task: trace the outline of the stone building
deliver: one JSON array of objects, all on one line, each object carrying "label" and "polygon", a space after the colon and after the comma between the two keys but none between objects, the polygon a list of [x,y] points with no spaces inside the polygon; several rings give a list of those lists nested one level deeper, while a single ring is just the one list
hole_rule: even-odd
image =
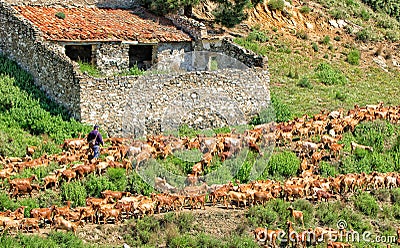
[{"label": "stone building", "polygon": [[[269,89],[269,75],[266,58],[255,54],[233,43],[229,38],[211,36],[202,23],[183,16],[171,15],[165,17],[155,16],[141,7],[134,4],[135,0],[37,0],[34,5],[31,0],[0,0],[0,54],[14,60],[34,77],[35,83],[52,99],[65,107],[74,118],[86,123],[98,123],[112,135],[122,135],[131,132],[139,134],[164,131],[163,126],[173,126],[178,123],[191,124],[195,122],[197,127],[219,126],[232,123],[227,119],[246,121],[270,104]],[[163,61],[176,57],[184,58],[187,67],[195,68],[195,71],[183,71],[158,75],[152,74],[141,76],[121,76],[117,74],[135,66],[146,69]],[[77,60],[97,66],[105,76],[97,78],[81,72]],[[200,57],[201,63],[191,63],[186,60]],[[186,56],[189,52],[200,52],[199,56]],[[205,56],[201,52],[211,52],[212,56]],[[229,67],[240,63],[243,67]],[[198,123],[205,119],[208,123]],[[213,72],[206,71],[213,67]],[[230,57],[229,62],[224,56]]]},{"label": "stone building", "polygon": [[184,53],[192,50],[192,37],[180,30],[169,20],[163,17],[155,16],[139,6],[132,9],[111,9],[92,7],[67,8],[59,7],[25,6],[15,6],[14,8],[21,15],[28,20],[42,32],[46,41],[60,45],[64,53],[73,61],[80,61],[92,64],[105,74],[119,73],[136,65],[141,69],[146,69],[156,62],[159,54],[179,52]]}]

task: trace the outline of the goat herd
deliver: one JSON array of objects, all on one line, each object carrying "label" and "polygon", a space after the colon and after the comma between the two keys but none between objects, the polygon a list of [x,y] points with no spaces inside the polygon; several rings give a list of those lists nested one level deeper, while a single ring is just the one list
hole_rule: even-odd
[{"label": "goat herd", "polygon": [[[24,205],[14,211],[8,210],[0,213],[0,226],[5,230],[39,231],[39,227],[50,227],[58,229],[71,230],[76,233],[78,226],[87,223],[117,223],[123,219],[132,218],[140,218],[145,215],[170,211],[178,211],[188,207],[192,209],[205,208],[205,204],[238,208],[259,204],[264,204],[271,199],[282,198],[291,201],[297,198],[304,198],[314,201],[327,201],[332,198],[339,199],[345,194],[359,189],[363,190],[385,188],[392,188],[400,186],[400,175],[394,172],[365,174],[367,173],[341,175],[325,178],[318,175],[318,165],[321,159],[338,159],[344,145],[339,143],[344,131],[354,131],[356,125],[363,121],[371,121],[384,118],[392,123],[398,123],[400,119],[400,106],[386,107],[381,103],[377,105],[357,106],[345,113],[343,109],[327,113],[322,112],[310,118],[306,115],[291,121],[274,125],[270,123],[257,126],[240,134],[234,132],[207,137],[199,135],[193,138],[157,135],[147,137],[146,141],[136,140],[132,142],[122,138],[110,138],[105,141],[109,146],[101,148],[102,159],[88,160],[88,146],[85,139],[66,139],[62,146],[64,152],[54,155],[45,155],[32,160],[35,147],[27,147],[27,155],[23,158],[12,157],[0,158],[3,167],[0,171],[0,176],[3,185],[4,180],[8,181],[10,196],[15,198],[48,188],[58,188],[59,184],[81,179],[90,173],[96,173],[100,175],[109,167],[123,168],[127,171],[134,169],[138,170],[145,161],[151,158],[165,158],[180,150],[187,149],[199,149],[202,154],[201,160],[193,165],[191,174],[187,176],[188,185],[182,189],[177,189],[161,178],[155,178],[155,188],[165,193],[154,193],[149,196],[106,190],[102,192],[102,198],[86,198],[86,206],[71,208],[70,202],[65,206],[51,206],[47,208],[35,208],[30,211],[30,218],[24,218]],[[222,161],[234,157],[243,147],[247,147],[262,156],[264,150],[260,148],[272,143],[288,147],[295,150],[302,161],[299,167],[299,176],[281,182],[268,179],[250,182],[245,184],[239,182],[216,185],[199,184],[198,178],[211,163],[213,157],[218,156]],[[26,168],[35,168],[48,165],[56,162],[60,167],[43,178],[41,184],[35,174],[29,178],[10,178]],[[372,151],[372,147],[351,142],[351,150],[360,149]],[[262,241],[263,234],[272,230],[255,229],[255,236],[258,241]],[[299,215],[298,211],[291,209],[293,215]],[[320,142],[316,143],[311,141],[319,138]]]}]

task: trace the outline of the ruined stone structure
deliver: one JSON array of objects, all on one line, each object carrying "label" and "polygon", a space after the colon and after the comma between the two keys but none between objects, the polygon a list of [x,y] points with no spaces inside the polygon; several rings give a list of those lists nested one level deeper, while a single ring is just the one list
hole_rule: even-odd
[{"label": "ruined stone structure", "polygon": [[[168,16],[169,20],[157,17],[134,5],[134,0],[127,1],[117,0],[67,0],[63,1],[39,0],[32,6],[32,1],[0,0],[0,53],[16,61],[34,76],[36,84],[52,99],[65,107],[73,117],[86,123],[98,123],[112,135],[122,135],[132,132],[139,135],[149,132],[159,132],[180,123],[184,123],[201,128],[229,124],[234,120],[245,121],[269,104],[269,75],[267,69],[267,60],[234,44],[228,39],[217,39],[209,36],[203,24],[187,18],[178,16]],[[227,54],[253,69],[244,69],[218,67],[213,71],[183,71],[165,74],[150,74],[143,76],[119,76],[115,74],[127,70],[135,64],[142,68],[149,68],[161,61],[180,56],[191,51],[207,51]],[[76,59],[95,64],[106,76],[95,78],[81,73]],[[109,23],[111,17],[117,22],[126,21],[133,25],[128,30],[110,29],[116,23]],[[97,18],[99,22],[92,27],[89,21],[74,29],[80,20],[71,17],[83,16],[85,12],[94,22]],[[65,13],[66,18],[54,17],[57,12]],[[188,113],[186,117],[174,112],[178,110]],[[233,104],[223,104],[223,99]],[[106,7],[115,9],[102,9],[97,7]],[[249,77],[257,79],[249,82]],[[104,26],[97,24],[105,22]]]}]

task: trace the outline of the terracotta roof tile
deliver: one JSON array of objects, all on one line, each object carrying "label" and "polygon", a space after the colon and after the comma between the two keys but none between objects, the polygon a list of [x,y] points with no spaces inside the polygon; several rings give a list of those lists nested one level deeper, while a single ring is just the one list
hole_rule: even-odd
[{"label": "terracotta roof tile", "polygon": [[[135,10],[115,9],[85,8],[55,8],[32,6],[13,6],[24,17],[29,20],[45,34],[45,38],[49,40],[93,40],[116,41],[137,41],[141,43],[167,42],[190,41],[191,39],[187,34],[182,31],[177,29],[171,22],[165,18],[153,15],[140,8]],[[65,15],[65,19],[60,19],[54,15],[58,12],[63,12]]]}]

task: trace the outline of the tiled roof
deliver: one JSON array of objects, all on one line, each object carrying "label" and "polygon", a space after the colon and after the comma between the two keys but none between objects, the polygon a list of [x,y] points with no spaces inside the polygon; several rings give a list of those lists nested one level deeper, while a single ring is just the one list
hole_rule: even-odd
[{"label": "tiled roof", "polygon": [[[21,15],[29,20],[45,34],[45,38],[49,40],[86,41],[93,40],[116,41],[136,41],[142,43],[190,41],[191,39],[188,35],[173,25],[172,22],[162,17],[158,17],[147,12],[142,7],[135,10],[115,9],[85,8],[56,8],[32,6],[13,6]],[[62,11],[65,15],[65,19],[58,18],[55,14]]]}]

